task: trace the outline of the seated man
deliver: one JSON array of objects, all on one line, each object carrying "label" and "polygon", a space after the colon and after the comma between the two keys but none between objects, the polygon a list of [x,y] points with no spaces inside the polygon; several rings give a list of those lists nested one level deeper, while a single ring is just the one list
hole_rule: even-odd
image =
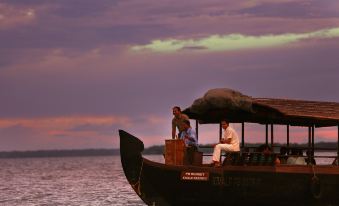
[{"label": "seated man", "polygon": [[191,127],[190,125],[190,121],[188,120],[183,120],[183,130],[181,133],[180,139],[183,139],[185,144],[186,150],[186,152],[184,162],[188,164],[193,164],[194,152],[198,150],[197,149],[198,143],[196,133]]},{"label": "seated man", "polygon": [[291,151],[291,156],[288,157],[287,162],[286,164],[295,165],[306,165],[306,163],[305,158],[301,155],[304,155],[301,153],[303,153],[301,149],[292,148]]},{"label": "seated man", "polygon": [[279,157],[281,165],[282,164],[286,164],[287,163],[288,155],[287,157],[289,150],[287,147],[283,146],[280,148],[280,153]]},{"label": "seated man", "polygon": [[221,150],[228,152],[239,152],[240,150],[239,143],[239,139],[237,134],[235,130],[229,126],[229,122],[225,120],[221,121],[221,123],[223,130],[223,136],[219,143],[220,144],[215,145],[213,154],[213,158],[212,158],[214,166],[218,167],[219,165],[220,167],[220,158]]},{"label": "seated man", "polygon": [[259,146],[258,151],[262,153],[262,155],[260,155],[259,163],[270,164],[280,164],[281,162],[277,155],[275,155],[272,151],[272,149],[266,144],[262,144],[264,145]]}]

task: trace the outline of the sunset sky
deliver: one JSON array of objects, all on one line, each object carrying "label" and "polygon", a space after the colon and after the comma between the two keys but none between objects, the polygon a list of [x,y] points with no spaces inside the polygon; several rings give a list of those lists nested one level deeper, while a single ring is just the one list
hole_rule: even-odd
[{"label": "sunset sky", "polygon": [[[254,97],[284,98],[339,102],[339,0],[249,0],[245,1],[223,0],[99,0],[0,0],[0,151],[50,149],[119,148],[118,129],[123,129],[141,138],[147,146],[164,143],[171,135],[171,108],[176,105],[186,108],[209,89],[228,87]],[[199,138],[202,143],[217,141],[217,126],[203,126]],[[323,141],[337,141],[337,128],[316,129],[316,139]],[[264,126],[251,125],[245,128],[253,142],[264,140]],[[306,128],[292,128],[293,141],[298,142],[306,140]],[[283,142],[285,128],[281,126],[276,128],[278,141]],[[239,125],[233,125],[239,131]]]}]

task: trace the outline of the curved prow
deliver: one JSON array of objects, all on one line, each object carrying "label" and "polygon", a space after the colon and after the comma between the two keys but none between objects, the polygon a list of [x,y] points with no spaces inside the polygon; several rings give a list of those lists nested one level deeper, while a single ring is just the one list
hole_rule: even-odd
[{"label": "curved prow", "polygon": [[120,149],[121,161],[125,175],[127,179],[132,186],[138,182],[141,168],[142,164],[142,158],[141,153],[144,149],[144,145],[143,142],[136,137],[122,130],[119,130],[120,142]]}]

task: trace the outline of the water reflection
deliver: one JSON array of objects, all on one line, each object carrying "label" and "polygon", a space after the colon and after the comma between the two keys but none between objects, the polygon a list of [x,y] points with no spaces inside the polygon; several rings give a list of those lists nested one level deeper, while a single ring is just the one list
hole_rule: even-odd
[{"label": "water reflection", "polygon": [[134,192],[124,176],[121,165],[119,156],[112,156],[108,157],[95,157],[49,158],[5,159],[0,159],[0,205],[82,205],[145,205]]},{"label": "water reflection", "polygon": [[[0,205],[22,205],[26,206],[41,205],[68,205],[72,206],[81,205],[103,205],[132,205],[134,206],[145,205],[139,197],[134,192],[124,176],[120,160],[120,156],[108,156],[104,157],[80,157],[58,158],[34,158],[12,159],[0,159]],[[162,155],[145,155],[146,158],[153,161],[164,163],[164,159]],[[330,160],[323,158],[317,158],[317,164],[328,164]],[[328,156],[336,155],[332,152],[330,153],[322,153],[316,155]],[[204,162],[211,162],[210,157],[204,157]]]}]

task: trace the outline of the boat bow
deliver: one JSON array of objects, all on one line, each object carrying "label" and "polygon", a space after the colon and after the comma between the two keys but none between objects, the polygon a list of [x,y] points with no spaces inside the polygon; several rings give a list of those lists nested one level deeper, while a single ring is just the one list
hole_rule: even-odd
[{"label": "boat bow", "polygon": [[136,190],[135,186],[139,183],[140,174],[143,160],[142,157],[141,153],[144,149],[144,145],[142,141],[141,141],[136,137],[122,130],[119,130],[120,142],[120,149],[121,161],[125,175],[128,181],[133,187]]}]

